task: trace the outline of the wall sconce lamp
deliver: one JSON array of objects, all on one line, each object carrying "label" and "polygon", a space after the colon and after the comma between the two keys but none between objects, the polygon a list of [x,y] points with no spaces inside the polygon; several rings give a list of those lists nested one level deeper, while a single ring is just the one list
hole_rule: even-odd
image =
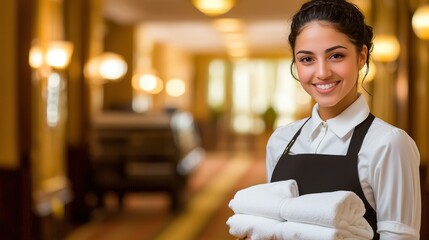
[{"label": "wall sconce lamp", "polygon": [[374,37],[374,42],[373,57],[375,61],[382,62],[392,62],[396,60],[399,56],[400,52],[400,44],[398,40],[395,36],[391,35],[379,35]]},{"label": "wall sconce lamp", "polygon": [[29,52],[29,65],[35,70],[34,75],[37,80],[46,79],[45,86],[44,98],[46,103],[46,124],[50,127],[56,127],[60,121],[62,114],[61,106],[65,84],[64,77],[59,70],[64,69],[69,65],[73,49],[73,44],[68,41],[53,41],[47,43],[46,48],[44,48],[37,43],[34,43]]},{"label": "wall sconce lamp", "polygon": [[420,7],[416,10],[412,18],[412,25],[414,33],[421,39],[424,40],[429,40],[429,4]]},{"label": "wall sconce lamp", "polygon": [[233,8],[235,4],[235,0],[192,0],[193,5],[200,11],[203,13],[208,16],[215,16],[224,14]]},{"label": "wall sconce lamp", "polygon": [[146,92],[150,94],[157,94],[161,92],[163,90],[164,86],[163,81],[158,77],[154,71],[149,71],[151,72],[137,73],[135,74],[132,79],[132,84],[133,88],[137,91],[141,91]]},{"label": "wall sconce lamp", "polygon": [[46,65],[53,68],[58,69],[63,69],[67,67],[70,61],[71,56],[73,51],[73,44],[68,41],[53,41],[48,43],[48,44],[45,50],[38,44],[34,44],[31,48],[29,54],[29,63],[32,68],[37,69],[41,68]]},{"label": "wall sconce lamp", "polygon": [[90,59],[85,65],[84,72],[86,77],[90,79],[95,81],[98,79],[102,79],[111,81],[115,81],[120,79],[126,74],[127,70],[127,64],[124,59],[120,55],[113,53],[109,52],[105,52],[98,56]]}]

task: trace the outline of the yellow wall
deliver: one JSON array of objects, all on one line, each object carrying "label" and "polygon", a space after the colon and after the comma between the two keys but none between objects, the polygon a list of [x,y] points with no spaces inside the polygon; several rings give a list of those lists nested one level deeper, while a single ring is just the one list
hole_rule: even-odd
[{"label": "yellow wall", "polygon": [[[191,106],[191,97],[194,92],[193,86],[194,66],[193,55],[187,53],[181,49],[170,45],[160,44],[156,44],[154,50],[154,57],[153,66],[157,69],[159,76],[164,82],[164,90],[159,95],[154,98],[159,100],[155,102],[156,108],[161,109],[166,106],[170,107],[174,107],[185,110],[190,110]],[[181,78],[185,83],[187,88],[184,95],[177,97],[171,97],[166,94],[165,85],[171,78]]]},{"label": "yellow wall", "polygon": [[[56,125],[48,125],[47,115],[48,97],[48,74],[44,74],[34,75],[34,79],[30,80],[33,84],[32,89],[32,131],[31,161],[33,186],[35,201],[40,202],[46,201],[41,196],[48,194],[52,194],[61,189],[67,187],[66,154],[66,140],[67,108],[67,81],[65,73],[61,70],[50,69],[49,73],[60,73],[62,86],[58,96],[59,113],[60,117]],[[62,1],[42,0],[38,0],[38,9],[35,9],[36,13],[35,29],[34,36],[42,48],[48,45],[50,41],[64,40],[63,9]],[[34,70],[34,74],[38,70]]]},{"label": "yellow wall", "polygon": [[[426,164],[429,171],[429,128],[428,124],[429,116],[428,114],[429,110],[429,98],[428,94],[429,90],[429,75],[428,71],[429,65],[429,42],[418,39],[414,34],[412,39],[415,41],[411,45],[410,51],[415,54],[410,59],[410,70],[413,74],[413,78],[408,80],[412,83],[410,91],[410,100],[412,101],[413,115],[413,121],[409,123],[413,130],[413,137],[417,144],[421,155],[421,164]],[[420,6],[429,2],[426,0],[416,0],[411,2],[412,11],[414,11]],[[429,183],[429,174],[428,176],[428,181]]]},{"label": "yellow wall", "polygon": [[0,86],[0,110],[1,114],[0,121],[0,168],[15,168],[19,166],[17,140],[17,115],[16,111],[17,107],[16,90],[16,59],[15,55],[16,43],[16,0],[2,0],[0,4],[0,50],[1,54],[0,59],[0,71],[1,75]]},{"label": "yellow wall", "polygon": [[[119,25],[110,22],[107,26],[109,34],[104,38],[104,51],[112,51],[123,56],[126,60],[128,65],[128,71],[125,77],[118,82],[106,83],[104,86],[104,100],[103,104],[105,107],[132,104],[133,93],[132,85],[132,76],[135,74],[154,70],[164,83],[164,89],[160,93],[147,96],[152,99],[152,105],[150,110],[157,111],[163,111],[166,106],[179,108],[185,110],[190,110],[193,103],[191,102],[194,91],[194,56],[178,47],[162,43],[157,43],[153,40],[151,35],[147,32],[144,25],[130,26],[132,25]],[[186,83],[186,93],[179,97],[171,97],[166,94],[165,89],[166,82],[173,78],[180,78]]]},{"label": "yellow wall", "polygon": [[106,27],[106,33],[104,37],[104,51],[113,52],[122,56],[125,60],[128,66],[126,75],[118,81],[112,81],[104,84],[104,97],[103,108],[120,107],[130,107],[132,100],[132,88],[131,81],[133,70],[134,51],[133,47],[134,43],[134,26],[130,25],[119,25],[112,22],[106,21],[105,25]]}]

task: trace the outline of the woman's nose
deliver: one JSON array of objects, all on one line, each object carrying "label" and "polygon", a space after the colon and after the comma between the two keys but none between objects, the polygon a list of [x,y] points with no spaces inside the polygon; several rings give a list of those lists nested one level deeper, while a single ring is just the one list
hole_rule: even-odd
[{"label": "woman's nose", "polygon": [[321,63],[320,61],[317,67],[317,71],[316,74],[317,78],[323,80],[329,78],[331,75],[331,70],[329,64],[323,61]]}]

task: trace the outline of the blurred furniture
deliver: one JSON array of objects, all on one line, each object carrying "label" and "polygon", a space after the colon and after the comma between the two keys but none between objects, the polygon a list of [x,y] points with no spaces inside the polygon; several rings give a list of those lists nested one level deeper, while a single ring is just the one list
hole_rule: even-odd
[{"label": "blurred furniture", "polygon": [[167,191],[172,199],[172,208],[177,209],[182,203],[184,189],[188,176],[195,168],[203,158],[204,151],[200,146],[200,138],[191,114],[187,112],[159,113],[148,113],[142,114],[123,112],[108,112],[95,116],[92,122],[90,144],[90,153],[92,188],[98,197],[100,204],[106,192],[113,192],[117,194],[120,201],[125,193],[143,191]]}]

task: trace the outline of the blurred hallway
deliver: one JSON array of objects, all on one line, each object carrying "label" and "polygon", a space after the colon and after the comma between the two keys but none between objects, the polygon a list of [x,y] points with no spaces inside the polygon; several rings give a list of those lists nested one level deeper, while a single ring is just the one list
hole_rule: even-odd
[{"label": "blurred hallway", "polygon": [[227,205],[229,201],[237,190],[265,181],[265,166],[264,157],[261,152],[255,152],[251,151],[221,152],[208,152],[202,163],[190,177],[186,193],[186,203],[184,207],[176,212],[169,211],[169,199],[165,193],[151,193],[129,194],[125,197],[123,209],[118,209],[114,196],[106,197],[107,209],[98,209],[93,212],[91,221],[79,227],[68,236],[66,240],[117,240],[122,239],[137,240],[166,240],[170,239],[185,240],[199,239],[210,240],[225,240],[234,238],[228,234],[228,228],[225,222],[233,214]]}]

